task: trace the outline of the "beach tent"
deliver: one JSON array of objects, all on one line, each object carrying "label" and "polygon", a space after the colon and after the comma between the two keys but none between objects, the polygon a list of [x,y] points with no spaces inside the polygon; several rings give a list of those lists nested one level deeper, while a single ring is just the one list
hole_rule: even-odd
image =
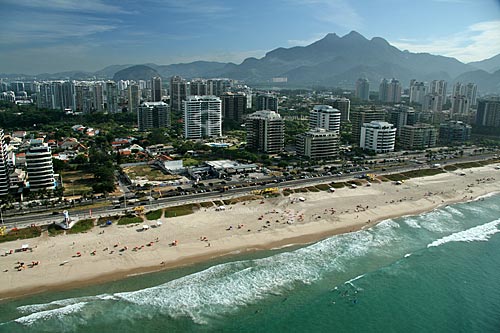
[{"label": "beach tent", "polygon": [[149,229],[149,226],[147,225],[143,225],[143,230],[145,230]]},{"label": "beach tent", "polygon": [[161,226],[162,224],[162,222],[160,221],[158,221],[156,222],[157,226]]},{"label": "beach tent", "polygon": [[300,197],[298,198],[300,202],[301,200],[303,203],[306,199],[304,197]]},{"label": "beach tent", "polygon": [[107,227],[108,226],[112,225],[112,221],[110,220],[109,219],[106,223]]}]

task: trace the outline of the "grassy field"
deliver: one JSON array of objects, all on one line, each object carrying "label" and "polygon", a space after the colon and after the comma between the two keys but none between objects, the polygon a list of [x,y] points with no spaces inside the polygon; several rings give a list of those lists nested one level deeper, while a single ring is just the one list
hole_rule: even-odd
[{"label": "grassy field", "polygon": [[147,178],[150,181],[164,181],[169,180],[178,179],[179,177],[171,175],[165,175],[159,170],[151,168],[149,165],[141,165],[137,166],[125,167],[123,170],[132,180],[141,177]]},{"label": "grassy field", "polygon": [[124,225],[131,224],[142,223],[143,221],[143,219],[139,217],[133,216],[122,216],[118,221],[118,225]]},{"label": "grassy field", "polygon": [[41,235],[41,228],[37,227],[26,227],[28,228],[24,228],[13,231],[8,232],[6,235],[0,236],[0,243],[4,242],[13,241],[19,239],[26,239],[38,237]]},{"label": "grassy field", "polygon": [[337,183],[333,183],[329,184],[332,185],[330,186],[336,189],[345,187],[347,185],[343,182],[339,182]]},{"label": "grassy field", "polygon": [[320,185],[316,185],[316,188],[321,191],[328,191],[330,187],[328,184],[318,184]]},{"label": "grassy field", "polygon": [[212,207],[214,205],[213,202],[209,201],[210,202],[201,202],[200,205],[201,207],[206,208]]},{"label": "grassy field", "polygon": [[166,218],[179,216],[188,215],[193,213],[193,208],[198,207],[200,206],[193,204],[186,204],[184,205],[169,207],[164,209],[164,215]]},{"label": "grassy field", "polygon": [[157,220],[161,218],[163,214],[163,211],[160,209],[152,211],[151,211],[145,214],[147,220]]},{"label": "grassy field", "polygon": [[409,171],[402,174],[409,178],[414,178],[427,176],[431,176],[439,174],[446,172],[445,171],[439,168],[435,168],[437,169],[426,169]]},{"label": "grassy field", "polygon": [[82,171],[61,171],[62,178],[64,186],[64,195],[67,196],[77,195],[81,195],[92,190],[92,185],[94,181],[93,175],[89,173],[86,173]]},{"label": "grassy field", "polygon": [[75,234],[85,232],[92,229],[95,225],[94,223],[94,219],[84,219],[86,220],[81,220],[76,223],[71,229],[66,232],[69,234]]}]

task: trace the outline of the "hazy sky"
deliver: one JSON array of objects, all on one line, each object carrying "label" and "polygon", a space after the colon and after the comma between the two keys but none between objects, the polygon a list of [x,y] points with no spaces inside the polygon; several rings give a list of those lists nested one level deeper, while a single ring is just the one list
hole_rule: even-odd
[{"label": "hazy sky", "polygon": [[500,53],[500,0],[248,0],[118,0],[1,0],[0,13],[0,73],[23,73],[32,74],[73,70],[95,71],[112,64],[136,64],[145,63],[168,64],[198,60],[229,61],[237,63],[250,56],[260,57],[274,48],[308,44],[333,31],[341,36],[354,29],[368,38],[376,36],[382,37],[401,49],[451,56],[465,62],[485,59]]}]

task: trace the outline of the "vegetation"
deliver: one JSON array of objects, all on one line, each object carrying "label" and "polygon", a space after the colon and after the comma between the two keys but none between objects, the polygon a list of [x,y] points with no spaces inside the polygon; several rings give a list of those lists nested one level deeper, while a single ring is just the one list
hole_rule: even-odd
[{"label": "vegetation", "polygon": [[330,188],[331,187],[327,184],[318,184],[320,185],[316,185],[316,188],[319,190],[324,191],[328,191]]},{"label": "vegetation", "polygon": [[310,186],[306,188],[309,192],[320,192],[320,191],[317,187],[313,186]]},{"label": "vegetation", "polygon": [[193,209],[194,207],[198,207],[198,205],[192,204],[187,204],[183,205],[170,207],[164,209],[164,215],[166,218],[171,217],[175,217],[192,214],[193,213]]},{"label": "vegetation", "polygon": [[200,206],[204,208],[208,208],[213,206],[213,202],[202,202],[201,201]]},{"label": "vegetation", "polygon": [[144,177],[151,181],[159,181],[170,180],[179,178],[178,176],[168,175],[164,174],[162,171],[155,169],[151,168],[151,166],[147,165],[138,165],[136,166],[126,167],[122,170],[132,179],[139,177]]},{"label": "vegetation", "polygon": [[346,183],[342,182],[334,183],[336,182],[330,184],[331,186],[332,187],[336,189],[342,188],[346,186]]},{"label": "vegetation", "polygon": [[14,241],[20,239],[26,239],[39,237],[41,234],[41,228],[39,227],[29,227],[25,228],[19,229],[14,229],[2,236],[0,236],[0,243],[5,242]]},{"label": "vegetation", "polygon": [[135,216],[134,216],[129,215],[121,217],[118,221],[118,225],[126,225],[131,224],[142,223],[143,221],[143,219],[139,217]]},{"label": "vegetation", "polygon": [[145,214],[146,219],[149,220],[157,220],[161,218],[163,214],[163,211],[160,209],[152,211],[151,211]]},{"label": "vegetation", "polygon": [[84,219],[86,220],[81,220],[76,223],[75,224],[71,229],[66,232],[69,234],[75,234],[85,232],[92,229],[95,226],[94,219]]},{"label": "vegetation", "polygon": [[431,176],[439,174],[446,172],[440,168],[435,168],[437,169],[425,169],[409,171],[402,174],[409,178],[414,178],[427,176]]}]

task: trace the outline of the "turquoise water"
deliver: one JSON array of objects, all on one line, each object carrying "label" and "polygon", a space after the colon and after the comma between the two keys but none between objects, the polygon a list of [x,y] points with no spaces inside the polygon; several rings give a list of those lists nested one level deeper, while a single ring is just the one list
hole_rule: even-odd
[{"label": "turquoise water", "polygon": [[305,247],[259,253],[186,268],[138,276],[118,282],[71,291],[45,294],[0,304],[0,332],[203,332],[215,331],[226,332],[349,332],[500,332],[500,234],[500,195],[492,195],[477,201],[444,207],[422,215],[388,220],[368,230],[333,237]]}]

